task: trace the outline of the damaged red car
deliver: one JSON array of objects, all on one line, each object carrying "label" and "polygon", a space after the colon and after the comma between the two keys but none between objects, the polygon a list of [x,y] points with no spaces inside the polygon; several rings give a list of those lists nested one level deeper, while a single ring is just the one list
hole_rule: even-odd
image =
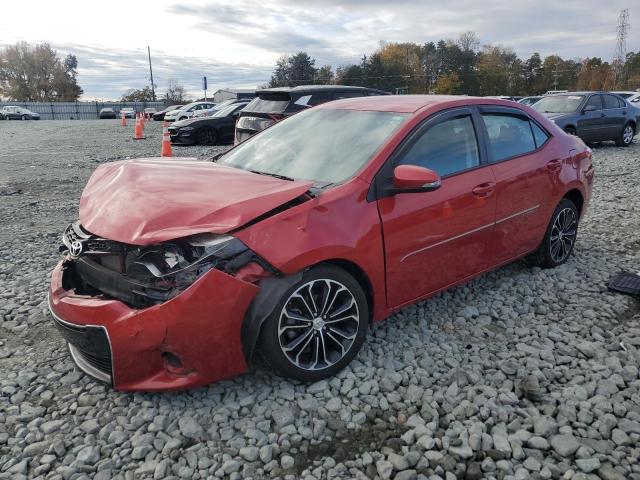
[{"label": "damaged red car", "polygon": [[143,159],[102,164],[92,175],[81,197],[78,221],[67,228],[63,236],[63,258],[53,271],[49,295],[50,309],[76,363],[84,372],[121,390],[166,390],[199,386],[245,372],[259,353],[279,375],[311,382],[335,374],[355,357],[371,324],[405,306],[526,255],[543,268],[564,264],[572,253],[580,220],[586,211],[594,174],[590,150],[576,137],[568,135],[529,107],[495,99],[439,96],[386,96],[339,100],[304,111],[256,135],[212,163],[185,159]]}]

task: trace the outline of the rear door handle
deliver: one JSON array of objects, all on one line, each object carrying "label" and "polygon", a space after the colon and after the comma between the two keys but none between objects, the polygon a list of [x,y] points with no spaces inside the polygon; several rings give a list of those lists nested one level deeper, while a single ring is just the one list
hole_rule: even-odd
[{"label": "rear door handle", "polygon": [[549,161],[546,166],[546,168],[550,171],[555,172],[559,171],[562,167],[562,164],[560,160],[556,159]]},{"label": "rear door handle", "polygon": [[472,193],[476,196],[482,198],[490,196],[495,190],[496,184],[493,182],[488,182],[478,185],[472,189]]}]

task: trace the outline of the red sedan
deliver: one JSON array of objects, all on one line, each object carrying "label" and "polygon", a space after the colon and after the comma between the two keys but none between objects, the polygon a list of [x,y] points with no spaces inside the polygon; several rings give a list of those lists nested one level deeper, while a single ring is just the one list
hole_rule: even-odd
[{"label": "red sedan", "polygon": [[529,107],[495,99],[445,96],[383,96],[335,101],[304,111],[258,134],[212,163],[183,159],[148,159],[113,162],[99,167],[88,182],[80,202],[79,221],[69,226],[63,236],[64,258],[53,271],[49,296],[51,312],[81,370],[122,390],[164,390],[198,386],[245,372],[259,350],[274,370],[288,377],[311,382],[335,374],[355,358],[370,325],[395,311],[528,254],[539,267],[554,267],[567,261],[575,243],[579,221],[586,211],[594,174],[590,151],[578,138],[568,135]]}]

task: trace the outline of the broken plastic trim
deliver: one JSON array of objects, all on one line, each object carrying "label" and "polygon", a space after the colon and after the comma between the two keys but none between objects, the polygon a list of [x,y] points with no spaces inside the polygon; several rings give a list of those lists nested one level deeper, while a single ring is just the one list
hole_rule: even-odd
[{"label": "broken plastic trim", "polygon": [[246,265],[252,262],[257,264],[270,274],[276,276],[282,275],[279,271],[251,250],[241,240],[229,235],[214,235],[202,234],[146,247],[133,246],[96,238],[89,234],[85,240],[88,246],[92,241],[107,242],[110,248],[98,252],[89,247],[87,253],[75,257],[71,256],[65,267],[66,282],[70,287],[87,294],[103,294],[121,301],[135,308],[145,308],[171,299],[188,287],[209,270],[216,269],[228,274],[233,275]]},{"label": "broken plastic trim", "polygon": [[302,279],[303,272],[299,272],[292,275],[284,277],[271,277],[261,280],[258,285],[260,289],[258,293],[250,305],[242,325],[242,343],[246,361],[250,363],[253,357],[263,323],[265,322],[274,311],[278,303],[284,298],[286,292]]}]

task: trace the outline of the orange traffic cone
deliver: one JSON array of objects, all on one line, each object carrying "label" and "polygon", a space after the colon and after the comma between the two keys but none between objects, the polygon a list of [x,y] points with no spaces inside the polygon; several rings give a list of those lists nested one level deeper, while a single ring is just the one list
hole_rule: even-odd
[{"label": "orange traffic cone", "polygon": [[126,127],[127,126],[126,117],[124,113],[121,113],[121,125],[122,127]]},{"label": "orange traffic cone", "polygon": [[136,140],[144,139],[146,138],[143,133],[143,125],[140,120],[139,116],[136,121],[136,122],[134,130],[134,137],[132,137]]},{"label": "orange traffic cone", "polygon": [[140,113],[140,117],[143,130],[144,129],[145,119],[145,115],[144,113]]},{"label": "orange traffic cone", "polygon": [[163,132],[161,152],[161,157],[172,157],[172,153],[171,142],[169,133],[168,128],[168,123],[166,120],[163,124]]}]

